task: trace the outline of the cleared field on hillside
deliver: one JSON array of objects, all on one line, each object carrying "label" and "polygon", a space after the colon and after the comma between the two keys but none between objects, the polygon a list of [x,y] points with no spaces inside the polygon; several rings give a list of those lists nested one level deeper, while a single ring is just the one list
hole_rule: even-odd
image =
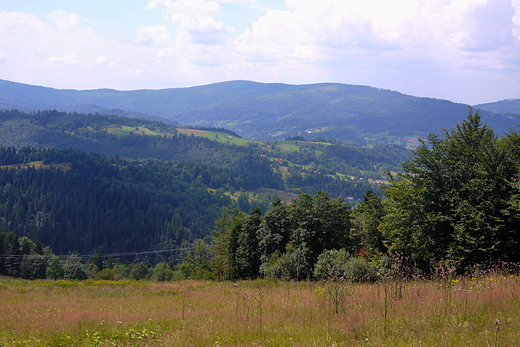
[{"label": "cleared field on hillside", "polygon": [[50,169],[51,167],[56,168],[60,168],[65,171],[70,170],[70,165],[64,164],[44,164],[43,161],[33,161],[35,162],[31,162],[24,164],[20,164],[6,165],[0,166],[0,169],[19,169],[17,168],[24,169],[30,168],[41,169]]}]

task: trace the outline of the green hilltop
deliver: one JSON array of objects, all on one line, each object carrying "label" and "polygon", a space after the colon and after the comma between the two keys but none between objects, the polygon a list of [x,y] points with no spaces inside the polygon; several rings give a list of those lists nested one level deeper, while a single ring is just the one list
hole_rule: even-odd
[{"label": "green hilltop", "polygon": [[[405,145],[409,139],[414,139],[432,132],[439,133],[441,128],[451,128],[467,114],[468,105],[443,100],[410,96],[394,91],[363,86],[329,83],[304,85],[270,84],[245,81],[232,81],[194,87],[153,90],[120,91],[107,89],[91,90],[62,90],[28,85],[0,80],[0,108],[27,111],[50,109],[69,112],[116,114],[125,116],[156,117],[186,125],[213,126],[231,129],[246,138],[260,140],[279,140],[299,134],[309,137],[319,136],[338,139],[360,145],[383,143],[396,143]],[[499,134],[515,126],[517,121],[515,117],[494,113],[499,111],[482,111],[482,119]]]}]

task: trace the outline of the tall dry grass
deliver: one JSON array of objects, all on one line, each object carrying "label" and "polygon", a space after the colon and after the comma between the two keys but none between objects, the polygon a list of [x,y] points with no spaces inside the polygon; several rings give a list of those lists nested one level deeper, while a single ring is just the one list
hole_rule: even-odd
[{"label": "tall dry grass", "polygon": [[233,283],[190,281],[167,283],[119,281],[87,281],[83,282],[51,281],[25,281],[6,278],[0,279],[0,346],[258,346],[520,346],[520,289],[517,275],[479,274],[474,276],[435,280],[387,281],[371,284],[352,284],[346,281],[312,282],[286,282],[248,281]]}]

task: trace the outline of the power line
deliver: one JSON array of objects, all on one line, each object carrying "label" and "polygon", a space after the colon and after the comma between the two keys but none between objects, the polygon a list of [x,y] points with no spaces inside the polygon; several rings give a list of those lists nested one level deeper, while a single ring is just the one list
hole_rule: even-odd
[{"label": "power line", "polygon": [[166,253],[171,253],[181,251],[192,250],[196,247],[185,247],[183,248],[179,248],[163,250],[155,250],[136,252],[109,253],[101,254],[90,254],[82,255],[80,254],[76,255],[72,254],[64,255],[44,255],[36,254],[22,255],[18,255],[0,254],[0,259],[22,259],[25,257],[29,259],[34,259],[39,258],[50,259],[56,256],[62,259],[67,259],[71,257],[76,257],[82,259],[91,259],[95,257],[107,258],[114,257],[112,258],[131,256],[136,256],[149,254]]}]

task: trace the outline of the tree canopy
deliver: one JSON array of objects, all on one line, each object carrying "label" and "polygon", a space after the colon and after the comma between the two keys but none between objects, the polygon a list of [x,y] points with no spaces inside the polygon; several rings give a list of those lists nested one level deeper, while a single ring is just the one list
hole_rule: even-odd
[{"label": "tree canopy", "polygon": [[431,134],[414,152],[414,156],[403,164],[404,173],[392,178],[391,183],[384,189],[388,198],[384,201],[386,213],[380,226],[389,252],[399,252],[411,257],[419,266],[424,267],[442,259],[449,259],[459,262],[461,266],[499,260],[518,261],[519,257],[516,247],[519,235],[517,231],[519,225],[510,201],[516,199],[517,189],[513,183],[518,179],[518,147],[511,144],[518,139],[518,134],[513,132],[501,139],[486,125],[482,125],[480,114],[470,109],[467,118],[450,131],[445,130],[442,136]]}]

